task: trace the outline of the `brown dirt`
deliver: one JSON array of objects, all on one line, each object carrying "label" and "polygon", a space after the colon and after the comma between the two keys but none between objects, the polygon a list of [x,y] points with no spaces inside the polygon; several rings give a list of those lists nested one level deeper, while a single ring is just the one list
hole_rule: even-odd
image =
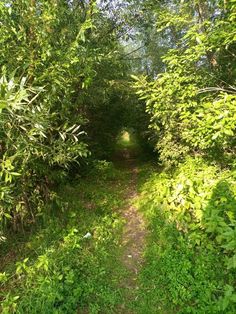
[{"label": "brown dirt", "polygon": [[130,185],[130,189],[129,193],[127,197],[130,203],[128,207],[124,209],[122,214],[126,222],[123,236],[122,243],[125,248],[123,258],[123,262],[129,271],[131,272],[132,276],[129,283],[130,288],[134,288],[133,284],[136,279],[138,271],[142,262],[142,254],[145,241],[146,233],[145,225],[144,220],[141,214],[133,204],[134,200],[136,199],[138,195],[136,189],[136,183],[138,170],[139,169],[135,168],[131,171],[133,172],[133,177]]},{"label": "brown dirt", "polygon": [[[123,253],[121,257],[121,262],[127,270],[127,276],[120,281],[120,286],[123,290],[125,302],[116,308],[115,313],[120,314],[134,314],[134,312],[128,308],[128,304],[134,300],[135,296],[135,291],[139,288],[137,280],[138,278],[138,274],[143,262],[143,253],[147,232],[144,219],[142,215],[134,204],[135,200],[138,196],[137,187],[138,168],[136,165],[136,160],[132,153],[125,149],[124,151],[121,151],[116,154],[113,160],[117,167],[124,168],[131,172],[132,176],[125,197],[127,201],[127,206],[121,209],[120,212],[125,221],[123,236],[121,242],[121,246],[123,249]],[[88,309],[78,310],[77,314],[85,314],[89,313]]]},{"label": "brown dirt", "polygon": [[145,242],[147,231],[145,227],[145,223],[144,219],[142,215],[134,204],[135,200],[138,196],[137,187],[137,182],[138,170],[135,159],[126,159],[124,162],[123,167],[129,168],[132,173],[132,176],[126,197],[128,202],[128,206],[122,209],[121,213],[125,221],[123,236],[121,245],[123,249],[123,253],[121,257],[121,261],[127,270],[127,275],[120,284],[125,296],[125,304],[123,304],[117,309],[117,313],[126,314],[132,314],[133,312],[129,309],[126,308],[126,303],[127,304],[135,298],[135,291],[139,288],[137,280],[138,278],[138,274],[143,262],[143,254]]}]

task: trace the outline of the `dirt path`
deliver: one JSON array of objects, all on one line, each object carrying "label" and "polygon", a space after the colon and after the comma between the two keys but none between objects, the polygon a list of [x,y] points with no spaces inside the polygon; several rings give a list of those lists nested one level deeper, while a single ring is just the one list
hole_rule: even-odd
[{"label": "dirt path", "polygon": [[138,273],[141,267],[143,261],[142,254],[144,250],[145,240],[147,233],[144,220],[142,215],[134,204],[135,199],[138,197],[137,186],[138,173],[138,169],[135,159],[131,159],[127,158],[124,162],[123,166],[128,168],[131,172],[132,177],[130,183],[126,197],[127,199],[127,207],[122,209],[121,214],[125,220],[124,233],[123,231],[122,243],[123,253],[121,257],[121,261],[127,270],[127,276],[122,280],[121,285],[122,289],[124,292],[124,297],[125,301],[123,305],[118,309],[118,313],[129,314],[133,312],[126,307],[135,300],[135,295],[138,288]]}]

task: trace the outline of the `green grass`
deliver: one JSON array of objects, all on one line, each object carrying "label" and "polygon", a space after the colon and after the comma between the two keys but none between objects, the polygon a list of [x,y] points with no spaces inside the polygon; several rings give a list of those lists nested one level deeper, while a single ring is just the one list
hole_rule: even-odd
[{"label": "green grass", "polygon": [[[144,263],[138,277],[138,290],[126,295],[127,288],[122,285],[130,274],[122,264],[123,248],[121,247],[124,222],[119,211],[127,204],[126,196],[130,186],[131,174],[129,167],[115,168],[113,164],[105,161],[96,162],[87,177],[60,186],[56,192],[60,197],[45,215],[41,217],[41,223],[34,229],[24,235],[12,235],[4,247],[2,259],[7,252],[6,258],[7,262],[0,277],[1,283],[2,312],[6,314],[11,313],[47,314],[98,313],[125,313],[131,311],[137,314],[196,314],[235,314],[236,297],[234,289],[235,269],[230,266],[233,260],[233,249],[235,241],[233,230],[235,203],[235,173],[212,166],[201,160],[191,159],[171,172],[159,169],[151,163],[138,164],[138,190],[140,194],[134,205],[144,214],[149,232],[144,250]],[[90,232],[90,238],[83,237]]]},{"label": "green grass", "polygon": [[[112,313],[114,309],[123,302],[123,298],[119,283],[125,271],[119,263],[120,250],[117,250],[122,232],[123,221],[119,214],[118,210],[123,204],[124,194],[130,175],[128,171],[116,170],[111,163],[99,161],[86,179],[62,186],[57,192],[63,201],[59,210],[60,203],[48,213],[44,223],[33,232],[26,237],[21,239],[21,244],[18,239],[11,238],[11,249],[8,243],[8,250],[18,247],[18,252],[15,257],[8,256],[8,263],[1,276],[2,288],[1,298],[3,299],[2,308],[3,313],[75,313],[79,310],[86,310],[90,313]],[[87,233],[91,233],[91,237],[83,238]]]},{"label": "green grass", "polygon": [[[221,247],[214,233],[207,233],[203,226],[199,228],[200,222],[195,220],[194,212],[199,193],[201,193],[201,207],[206,211],[211,203],[217,211],[222,206],[218,201],[222,196],[219,190],[214,195],[214,187],[219,180],[219,176],[227,176],[227,172],[220,175],[217,169],[193,160],[173,173],[158,172],[155,168],[145,165],[140,172],[140,183],[139,187],[141,194],[136,204],[145,216],[148,224],[149,235],[147,241],[147,245],[144,251],[144,265],[139,275],[139,289],[136,296],[136,300],[130,306],[136,314],[146,314],[148,309],[148,314],[170,314],[174,313],[185,314],[189,313],[204,314],[222,313],[232,314],[236,312],[236,295],[234,290],[235,270],[228,268],[226,263],[231,255],[231,251],[227,251]],[[224,190],[224,212],[231,209],[234,202],[231,194]],[[194,192],[187,189],[191,182],[194,182]],[[231,236],[230,244],[232,247],[234,241]],[[207,198],[208,200],[208,207],[204,208]],[[182,187],[178,180],[182,179]],[[191,220],[188,212],[192,213]],[[224,227],[228,230],[225,222]],[[183,211],[184,215],[179,214]]]}]

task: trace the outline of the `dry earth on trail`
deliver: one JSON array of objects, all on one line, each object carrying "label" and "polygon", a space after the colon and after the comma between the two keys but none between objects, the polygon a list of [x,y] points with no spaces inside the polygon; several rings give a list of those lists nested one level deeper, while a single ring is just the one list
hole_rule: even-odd
[{"label": "dry earth on trail", "polygon": [[[143,217],[134,204],[135,200],[138,196],[137,188],[138,172],[139,171],[137,164],[136,155],[131,153],[129,149],[125,149],[116,153],[113,159],[114,163],[118,168],[127,169],[127,171],[131,173],[131,177],[124,196],[126,204],[124,207],[119,209],[119,211],[125,222],[122,239],[120,245],[122,253],[120,258],[120,262],[127,271],[125,276],[120,280],[119,286],[122,290],[123,294],[123,304],[121,304],[113,311],[118,314],[136,314],[128,306],[135,301],[136,292],[138,288],[138,274],[143,262],[143,253],[147,234],[146,225]],[[83,309],[82,311],[78,311],[78,314],[89,314],[89,309]]]},{"label": "dry earth on trail", "polygon": [[121,209],[121,214],[125,221],[124,231],[121,244],[123,252],[121,257],[121,261],[127,270],[127,275],[120,284],[120,285],[124,292],[125,296],[125,304],[123,304],[117,309],[117,313],[128,314],[134,313],[129,309],[127,309],[127,304],[134,301],[135,295],[135,291],[139,288],[137,280],[138,278],[138,274],[143,262],[143,254],[147,232],[144,219],[142,215],[134,204],[135,199],[138,197],[137,186],[138,168],[136,165],[136,160],[127,155],[123,162],[123,167],[125,167],[131,171],[132,175],[129,187],[127,189],[126,200],[127,198],[127,207]]}]

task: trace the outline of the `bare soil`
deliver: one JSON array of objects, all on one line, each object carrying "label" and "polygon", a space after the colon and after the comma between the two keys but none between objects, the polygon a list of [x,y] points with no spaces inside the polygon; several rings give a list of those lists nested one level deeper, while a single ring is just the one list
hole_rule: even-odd
[{"label": "bare soil", "polygon": [[140,213],[135,205],[135,200],[138,196],[137,188],[138,168],[136,165],[136,160],[132,158],[132,154],[126,152],[123,156],[123,163],[120,158],[120,165],[130,170],[132,175],[129,187],[127,187],[127,192],[126,196],[127,202],[127,207],[121,208],[121,214],[125,221],[124,231],[121,244],[123,253],[121,257],[121,261],[127,270],[127,276],[121,280],[120,286],[124,292],[124,296],[125,304],[123,304],[117,309],[117,313],[130,314],[134,313],[126,306],[134,300],[137,289],[139,289],[138,284],[138,274],[143,262],[143,254],[147,232],[144,219],[141,213]]}]

